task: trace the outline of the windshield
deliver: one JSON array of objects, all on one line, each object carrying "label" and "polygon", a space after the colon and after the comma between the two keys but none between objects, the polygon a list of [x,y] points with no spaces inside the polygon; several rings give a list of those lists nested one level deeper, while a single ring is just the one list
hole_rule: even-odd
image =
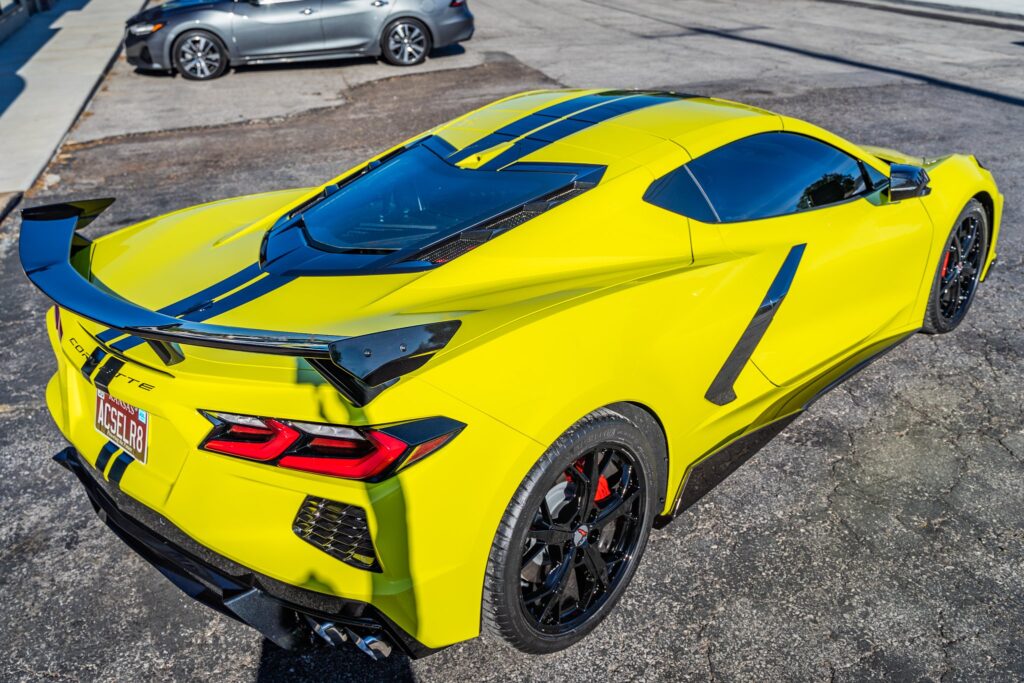
[{"label": "windshield", "polygon": [[321,246],[334,250],[398,250],[415,245],[431,243],[561,189],[573,181],[576,173],[541,170],[518,171],[514,170],[492,171],[459,168],[448,163],[424,145],[417,145],[344,185],[332,195],[309,208],[302,216],[308,236]]}]

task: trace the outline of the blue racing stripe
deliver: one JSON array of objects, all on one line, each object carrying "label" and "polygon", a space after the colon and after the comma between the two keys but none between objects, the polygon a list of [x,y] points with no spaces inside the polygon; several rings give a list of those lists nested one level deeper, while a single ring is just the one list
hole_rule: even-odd
[{"label": "blue racing stripe", "polygon": [[611,95],[605,94],[594,94],[573,98],[548,107],[516,120],[491,133],[448,157],[449,163],[456,164],[473,155],[491,148],[499,144],[513,140],[555,120],[571,115],[586,108],[601,104],[606,104],[625,96],[622,92]]},{"label": "blue racing stripe", "polygon": [[[246,304],[294,280],[295,276],[270,274],[265,277],[242,289],[226,297],[203,307],[199,306],[194,307],[192,312],[178,315],[183,319],[192,322],[201,322]],[[111,348],[123,353],[144,343],[146,340],[136,337],[129,337],[112,345]]]},{"label": "blue racing stripe", "polygon": [[[258,276],[261,271],[259,263],[254,263],[240,271],[196,293],[162,308],[157,312],[177,317],[187,314],[210,304],[212,300],[246,283]],[[133,336],[129,336],[114,344],[110,347],[122,352],[143,344],[144,340]],[[107,343],[124,335],[121,331],[114,329],[108,329],[96,337],[102,342]]]},{"label": "blue racing stripe", "polygon": [[[626,91],[610,91],[576,97],[550,106],[516,120],[491,133],[448,157],[449,163],[456,164],[469,157],[498,145],[529,134],[529,138],[517,142],[514,147],[483,167],[490,170],[506,165],[512,161],[505,161],[496,167],[493,163],[499,159],[510,159],[514,161],[544,146],[616,116],[657,104],[664,103],[675,96],[668,94],[633,93]],[[536,130],[559,119],[565,119],[543,130]],[[537,140],[543,143],[538,147]]]},{"label": "blue racing stripe", "polygon": [[531,154],[546,146],[593,126],[619,116],[652,106],[665,103],[668,99],[663,95],[651,95],[641,94],[611,100],[585,111],[574,114],[563,120],[517,141],[513,146],[481,167],[482,170],[498,170]]},{"label": "blue racing stripe", "polygon": [[134,460],[131,456],[126,453],[122,452],[112,464],[106,480],[119,485],[125,471]]},{"label": "blue racing stripe", "polygon": [[105,469],[110,459],[119,448],[112,442],[108,441],[101,450],[95,462],[95,468],[102,473]]}]

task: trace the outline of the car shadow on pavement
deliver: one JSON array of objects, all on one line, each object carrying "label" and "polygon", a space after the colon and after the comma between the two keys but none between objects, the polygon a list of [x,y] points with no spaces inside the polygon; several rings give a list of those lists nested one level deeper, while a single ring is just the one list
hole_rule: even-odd
[{"label": "car shadow on pavement", "polygon": [[414,678],[408,657],[396,651],[385,659],[378,661],[372,660],[353,646],[331,647],[325,644],[318,644],[300,652],[292,652],[281,649],[268,640],[264,640],[256,678],[257,683],[276,683],[283,680],[299,683],[336,683],[344,681],[408,681]]},{"label": "car shadow on pavement", "polygon": [[[242,65],[232,67],[232,72],[241,74],[249,72],[303,70],[318,69],[330,69],[358,65],[371,65],[380,60],[375,57],[348,57],[322,60],[268,64]],[[429,61],[466,54],[466,49],[461,45],[456,44],[433,50],[430,54]],[[177,77],[176,72],[146,70],[136,68],[135,73],[142,76],[162,78]],[[400,67],[396,67],[396,75],[404,75],[405,71]]]}]

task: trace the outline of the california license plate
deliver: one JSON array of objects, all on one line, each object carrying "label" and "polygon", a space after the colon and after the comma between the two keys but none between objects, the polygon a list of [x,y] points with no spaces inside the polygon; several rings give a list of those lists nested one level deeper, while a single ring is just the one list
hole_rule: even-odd
[{"label": "california license plate", "polygon": [[144,464],[147,458],[149,430],[149,416],[147,412],[118,399],[97,388],[95,428],[128,454]]}]

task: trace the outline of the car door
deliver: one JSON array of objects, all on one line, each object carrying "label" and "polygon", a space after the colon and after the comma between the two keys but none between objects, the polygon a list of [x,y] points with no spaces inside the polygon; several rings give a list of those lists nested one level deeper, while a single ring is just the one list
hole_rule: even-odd
[{"label": "car door", "polygon": [[782,132],[758,134],[735,142],[693,160],[688,166],[718,213],[721,240],[734,253],[778,260],[778,274],[774,282],[750,283],[783,298],[749,358],[776,385],[788,385],[807,373],[817,373],[869,341],[912,325],[913,309],[922,283],[933,228],[919,200],[888,202],[882,175],[837,148],[808,136]]},{"label": "car door", "polygon": [[247,2],[241,0],[234,3],[233,34],[236,48],[243,57],[263,57],[321,51],[324,45],[321,21],[321,11],[322,0],[262,0]]},{"label": "car door", "polygon": [[323,25],[325,48],[332,51],[363,51],[378,40],[393,6],[389,0],[322,0]]}]

